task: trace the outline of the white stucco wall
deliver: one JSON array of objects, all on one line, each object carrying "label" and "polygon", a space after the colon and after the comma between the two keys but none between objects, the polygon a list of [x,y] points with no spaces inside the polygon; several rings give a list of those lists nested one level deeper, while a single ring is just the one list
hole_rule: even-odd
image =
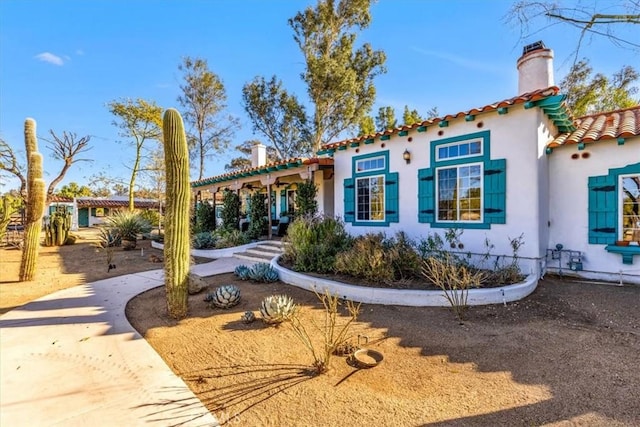
[{"label": "white stucco wall", "polygon": [[[520,257],[532,259],[524,262],[523,271],[527,273],[534,272],[540,266],[537,260],[545,254],[541,248],[546,247],[546,240],[541,243],[540,230],[541,220],[546,224],[546,194],[546,178],[541,176],[545,171],[547,159],[542,148],[549,139],[543,114],[538,108],[526,109],[522,105],[509,108],[508,114],[500,115],[496,112],[477,115],[474,121],[466,122],[463,118],[451,120],[448,127],[431,126],[423,134],[413,130],[406,136],[393,135],[389,141],[377,141],[369,146],[361,143],[359,147],[335,152],[335,215],[344,218],[344,195],[343,180],[352,176],[351,157],[389,150],[389,172],[399,172],[400,202],[400,223],[392,223],[387,227],[364,227],[347,224],[347,230],[355,235],[371,232],[385,232],[389,237],[402,229],[415,239],[425,238],[430,233],[444,234],[446,229],[433,227],[418,222],[417,175],[419,169],[430,167],[430,143],[434,141],[482,131],[490,131],[491,159],[507,158],[507,194],[506,201],[507,211],[506,224],[493,224],[490,229],[479,230],[465,229],[461,240],[465,246],[464,251],[483,253],[485,237],[495,246],[491,254],[512,255],[509,239],[523,234],[524,245],[519,252]],[[411,151],[411,163],[407,165],[401,156],[405,149]]]},{"label": "white stucco wall", "polygon": [[[621,255],[607,252],[604,245],[588,244],[588,177],[607,175],[610,168],[619,168],[640,161],[640,136],[626,141],[624,145],[617,145],[616,140],[605,140],[585,145],[585,150],[578,150],[577,144],[557,148],[549,155],[550,181],[550,219],[549,248],[554,248],[557,243],[562,244],[565,249],[579,251],[584,254],[583,261],[584,270],[580,273],[569,272],[566,264],[567,260],[563,259],[562,272],[595,279],[618,281],[621,271],[623,282],[640,283],[640,255],[635,256],[632,265],[623,265]],[[552,270],[558,267],[558,261],[550,261],[549,266]],[[574,154],[580,155],[577,159],[570,158]],[[582,158],[583,153],[588,153],[588,158]]]}]

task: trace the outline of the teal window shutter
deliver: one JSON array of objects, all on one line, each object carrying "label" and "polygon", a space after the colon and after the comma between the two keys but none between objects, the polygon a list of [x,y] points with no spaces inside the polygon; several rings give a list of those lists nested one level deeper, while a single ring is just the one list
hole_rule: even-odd
[{"label": "teal window shutter", "polygon": [[431,223],[435,221],[435,197],[434,173],[433,168],[418,169],[418,218],[420,223]]},{"label": "teal window shutter", "polygon": [[588,182],[588,239],[590,244],[614,244],[617,234],[617,194],[616,187],[617,175],[611,173],[610,175],[589,177]]},{"label": "teal window shutter", "polygon": [[385,174],[385,218],[386,222],[399,222],[399,172],[394,172]]},{"label": "teal window shutter", "polygon": [[355,220],[355,187],[353,178],[348,178],[344,180],[344,221],[353,223]]},{"label": "teal window shutter", "polygon": [[488,224],[506,224],[506,159],[498,159],[485,162],[484,177],[484,222]]},{"label": "teal window shutter", "polygon": [[287,213],[287,193],[286,189],[280,191],[280,211],[281,215]]}]

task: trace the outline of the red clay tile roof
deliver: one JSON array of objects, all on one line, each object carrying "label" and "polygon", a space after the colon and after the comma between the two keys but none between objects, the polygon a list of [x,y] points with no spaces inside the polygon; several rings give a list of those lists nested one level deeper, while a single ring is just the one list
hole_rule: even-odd
[{"label": "red clay tile roof", "polygon": [[[92,207],[113,208],[128,207],[128,200],[124,199],[108,199],[84,197],[82,198],[77,198],[76,201],[78,208]],[[146,208],[158,208],[158,202],[154,200],[142,199],[134,199],[134,207],[143,209]],[[73,199],[54,195],[49,199],[48,203],[73,203]]]},{"label": "red clay tile roof", "polygon": [[549,148],[554,148],[566,145],[582,143],[589,143],[601,140],[635,137],[633,136],[640,136],[640,105],[626,109],[590,115],[576,119],[576,130],[572,132],[562,134],[558,136],[546,146]]},{"label": "red clay tile roof", "polygon": [[507,107],[532,101],[537,101],[552,96],[558,95],[560,88],[553,86],[545,89],[542,89],[527,93],[505,100],[500,101],[477,108],[466,111],[462,111],[455,114],[450,114],[443,117],[434,118],[408,126],[402,126],[397,128],[379,132],[373,134],[352,138],[345,140],[326,144],[322,146],[322,150],[329,150],[348,145],[352,143],[361,142],[370,139],[377,138],[384,135],[390,135],[424,126],[431,126],[452,119],[494,111],[500,108]]},{"label": "red clay tile roof", "polygon": [[191,182],[191,187],[196,187],[214,183],[227,181],[252,175],[258,175],[281,169],[289,169],[312,164],[327,165],[333,165],[333,159],[327,158],[321,158],[315,157],[313,158],[293,158],[271,163],[256,167],[248,168],[232,172]]}]

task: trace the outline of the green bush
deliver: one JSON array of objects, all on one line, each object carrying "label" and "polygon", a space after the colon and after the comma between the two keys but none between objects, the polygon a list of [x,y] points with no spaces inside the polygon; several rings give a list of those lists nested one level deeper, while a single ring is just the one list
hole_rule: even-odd
[{"label": "green bush", "polygon": [[208,249],[216,247],[216,239],[212,232],[201,232],[196,234],[192,238],[192,248],[197,249]]},{"label": "green bush", "polygon": [[300,271],[324,273],[333,271],[334,267],[336,254],[350,246],[351,239],[345,230],[344,225],[341,221],[329,217],[307,216],[298,218],[289,225],[285,241],[289,243],[285,248],[285,260],[293,264],[293,270]]},{"label": "green bush", "polygon": [[416,250],[415,242],[410,239],[404,231],[398,231],[394,237],[385,242],[386,252],[390,263],[393,269],[394,279],[397,280],[416,278],[421,275],[421,259]]},{"label": "green bush", "polygon": [[268,225],[267,217],[266,194],[255,191],[251,196],[249,206],[249,213],[250,223],[247,232],[249,238],[256,239],[263,235],[267,229]]},{"label": "green bush", "polygon": [[192,221],[193,226],[192,231],[194,235],[196,234],[213,231],[216,227],[215,209],[213,205],[207,202],[202,202],[197,204],[196,208],[194,209],[194,213]]},{"label": "green bush", "polygon": [[225,190],[223,197],[223,207],[221,215],[222,219],[223,227],[228,230],[239,230],[239,225],[241,202],[239,196],[234,192],[229,190]]},{"label": "green bush", "polygon": [[153,227],[158,227],[162,218],[159,212],[155,210],[148,209],[140,212],[140,217],[144,219]]},{"label": "green bush", "polygon": [[237,230],[232,230],[223,229],[217,230],[214,234],[214,238],[216,239],[216,243],[215,247],[219,249],[238,246],[246,244],[250,242],[250,240],[246,233],[242,233],[241,231]]},{"label": "green bush", "polygon": [[314,182],[310,180],[307,180],[298,184],[297,189],[296,198],[297,210],[296,215],[303,216],[312,216],[316,215],[318,206],[317,205],[316,196],[318,190]]}]

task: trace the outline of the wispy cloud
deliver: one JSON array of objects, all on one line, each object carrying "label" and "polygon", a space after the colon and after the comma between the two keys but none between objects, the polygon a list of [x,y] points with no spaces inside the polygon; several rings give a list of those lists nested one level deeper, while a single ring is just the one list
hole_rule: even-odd
[{"label": "wispy cloud", "polygon": [[35,56],[35,58],[41,61],[50,63],[51,64],[59,66],[63,66],[64,62],[62,58],[61,57],[56,55],[49,52],[44,52]]},{"label": "wispy cloud", "polygon": [[80,56],[84,55],[84,51],[81,49],[77,49],[75,53],[76,53],[76,55]]},{"label": "wispy cloud", "polygon": [[497,64],[470,59],[457,55],[446,52],[441,52],[422,49],[414,46],[410,49],[421,54],[434,57],[448,61],[465,68],[474,70],[491,72],[496,73],[503,73],[505,69]]}]

